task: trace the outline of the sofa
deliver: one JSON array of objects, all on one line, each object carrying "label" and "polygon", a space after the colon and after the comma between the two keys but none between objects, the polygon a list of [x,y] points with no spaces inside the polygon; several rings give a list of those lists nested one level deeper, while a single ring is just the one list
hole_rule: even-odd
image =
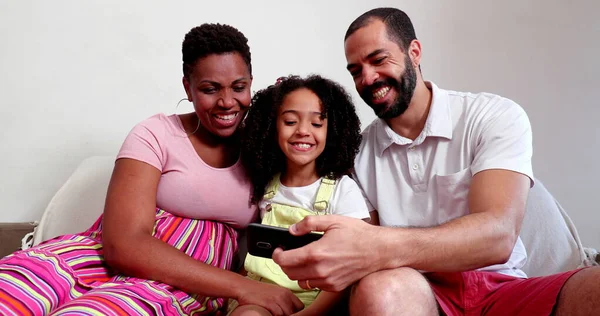
[{"label": "sofa", "polygon": [[[540,180],[536,178],[536,183],[530,192],[527,204],[527,208],[520,235],[528,252],[529,258],[523,269],[529,276],[545,275],[568,270],[583,266],[598,265],[595,259],[597,253],[595,249],[583,247],[575,227],[565,211],[544,186]],[[114,164],[114,157],[108,156],[94,156],[86,159],[82,162],[50,201],[34,231],[26,236],[23,240],[23,249],[62,234],[81,232],[88,228],[102,213],[108,184]],[[242,250],[240,260],[246,254]]]}]

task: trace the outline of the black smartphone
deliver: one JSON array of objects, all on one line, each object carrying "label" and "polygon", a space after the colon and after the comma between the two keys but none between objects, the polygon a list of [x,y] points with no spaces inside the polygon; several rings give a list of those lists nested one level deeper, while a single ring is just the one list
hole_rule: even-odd
[{"label": "black smartphone", "polygon": [[306,245],[321,238],[323,234],[315,233],[311,233],[300,236],[295,236],[289,233],[288,229],[262,224],[252,223],[248,226],[247,235],[247,244],[249,253],[255,256],[266,258],[272,258],[272,254],[275,249],[279,247],[285,250],[295,249]]}]

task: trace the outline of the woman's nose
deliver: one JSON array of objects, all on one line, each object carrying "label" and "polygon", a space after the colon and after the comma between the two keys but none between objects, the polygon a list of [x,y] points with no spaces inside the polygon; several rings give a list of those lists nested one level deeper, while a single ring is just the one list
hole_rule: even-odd
[{"label": "woman's nose", "polygon": [[235,106],[236,102],[235,98],[233,96],[233,92],[229,89],[223,89],[220,94],[219,99],[217,103],[217,105],[223,108],[229,109]]}]

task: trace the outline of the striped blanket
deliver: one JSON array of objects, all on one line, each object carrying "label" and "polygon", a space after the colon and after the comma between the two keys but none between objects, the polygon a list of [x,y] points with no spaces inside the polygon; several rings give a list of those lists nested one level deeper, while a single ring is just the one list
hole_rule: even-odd
[{"label": "striped blanket", "polygon": [[[126,276],[116,273],[105,264],[101,240],[102,230],[101,216],[90,229],[80,234],[60,236],[29,249],[17,252],[0,260],[0,315],[179,315],[195,315],[218,314],[224,309],[226,299],[205,297],[186,293],[169,285],[155,281]],[[222,223],[177,217],[160,209],[156,212],[156,218],[153,235],[182,251],[195,259],[223,269],[230,269],[237,247],[237,231]]]}]

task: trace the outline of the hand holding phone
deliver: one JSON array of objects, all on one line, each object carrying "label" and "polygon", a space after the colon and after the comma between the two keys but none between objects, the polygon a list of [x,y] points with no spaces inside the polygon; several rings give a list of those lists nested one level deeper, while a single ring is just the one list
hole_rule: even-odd
[{"label": "hand holding phone", "polygon": [[300,236],[295,236],[289,233],[288,229],[279,227],[261,224],[252,223],[248,226],[247,239],[248,252],[252,255],[265,258],[271,258],[274,250],[279,247],[285,250],[300,248],[308,244],[321,238],[323,234],[315,233],[311,233]]}]

